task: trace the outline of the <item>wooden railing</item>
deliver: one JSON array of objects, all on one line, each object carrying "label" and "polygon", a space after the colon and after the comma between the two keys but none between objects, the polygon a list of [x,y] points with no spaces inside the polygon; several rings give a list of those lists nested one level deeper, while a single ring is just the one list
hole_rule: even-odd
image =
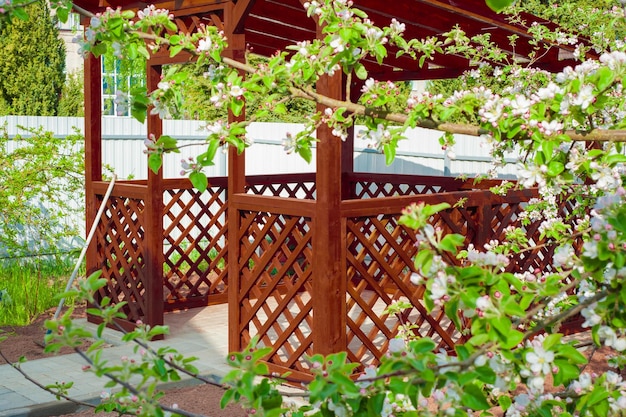
[{"label": "wooden railing", "polygon": [[[256,335],[263,345],[273,347],[267,361],[273,370],[290,372],[305,379],[309,374],[305,356],[314,352],[312,332],[315,315],[311,293],[315,267],[312,241],[316,207],[314,178],[310,173],[296,176],[259,176],[247,178],[247,193],[234,195],[227,201],[226,178],[212,178],[207,192],[201,194],[194,190],[188,180],[164,180],[162,253],[155,257],[146,252],[145,202],[148,198],[146,182],[125,182],[117,184],[99,225],[96,241],[99,265],[109,283],[98,295],[110,297],[116,302],[127,301],[124,311],[129,317],[128,326],[139,320],[150,323],[152,305],[162,303],[161,311],[202,306],[230,301],[231,331],[243,347]],[[350,360],[366,365],[377,363],[388,348],[388,341],[396,335],[402,322],[410,322],[421,336],[432,337],[445,350],[466,339],[439,307],[428,313],[423,302],[424,288],[411,284],[416,237],[415,232],[397,223],[403,209],[414,202],[436,203],[448,202],[452,207],[432,217],[433,225],[447,233],[459,233],[478,248],[491,240],[502,240],[508,226],[520,226],[519,214],[528,200],[537,194],[531,190],[509,192],[505,197],[495,195],[468,182],[448,178],[352,174],[350,178],[356,198],[341,203],[346,268],[345,317],[335,317],[346,325],[346,347]],[[524,227],[538,249],[516,257],[507,269],[517,272],[549,269],[553,249],[542,245],[537,221]],[[228,277],[227,208],[230,204],[238,215],[236,277]],[[383,310],[397,300],[407,301],[412,305],[398,316],[390,316]],[[147,263],[161,258],[161,276],[148,275]],[[99,182],[94,188],[101,199],[107,184]],[[565,214],[573,208],[566,201],[561,208]]]}]

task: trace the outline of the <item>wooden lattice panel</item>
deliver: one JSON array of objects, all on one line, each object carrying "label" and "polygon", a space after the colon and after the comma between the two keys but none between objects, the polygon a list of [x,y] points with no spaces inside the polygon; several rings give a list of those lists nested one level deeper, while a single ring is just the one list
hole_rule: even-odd
[{"label": "wooden lattice panel", "polygon": [[[102,272],[102,277],[107,279],[107,285],[95,295],[98,301],[105,297],[110,297],[112,304],[127,302],[122,308],[129,322],[134,323],[138,320],[145,320],[146,313],[145,284],[147,279],[144,261],[144,240],[145,232],[143,224],[144,200],[138,199],[111,196],[108,200],[94,236],[98,258]],[[99,197],[100,204],[103,197]]]},{"label": "wooden lattice panel", "polygon": [[240,287],[238,298],[242,316],[238,327],[244,346],[255,336],[259,337],[260,345],[271,346],[273,350],[266,361],[283,369],[293,369],[297,371],[307,371],[303,356],[312,354],[312,302],[310,298],[312,265],[311,266],[312,246],[311,240],[312,232],[310,222],[308,218],[259,212],[242,212],[241,226]]},{"label": "wooden lattice panel", "polygon": [[353,193],[353,198],[358,199],[390,197],[395,196],[418,195],[441,193],[460,190],[465,182],[448,177],[414,176],[406,175],[371,174],[358,174],[351,181]]},{"label": "wooden lattice panel", "polygon": [[224,187],[214,186],[201,193],[194,189],[171,189],[164,192],[164,296],[167,310],[184,307],[189,307],[214,303],[225,302],[227,266],[227,253],[226,192]]},{"label": "wooden lattice panel", "polygon": [[291,198],[305,199],[310,200],[315,199],[316,191],[315,174],[309,173],[307,174],[290,174],[274,175],[252,176],[246,178],[246,193],[250,194]]},{"label": "wooden lattice panel", "polygon": [[[347,251],[348,279],[347,296],[348,352],[350,360],[364,364],[377,363],[388,347],[388,340],[396,336],[401,322],[414,325],[416,333],[423,337],[428,336],[438,342],[440,348],[451,349],[464,338],[439,307],[428,314],[423,304],[424,287],[417,287],[410,283],[410,276],[414,269],[413,260],[416,252],[414,232],[397,224],[401,213],[347,218]],[[471,243],[481,250],[484,244],[492,240],[505,241],[505,228],[512,226],[521,226],[520,214],[531,196],[518,193],[504,199],[486,198],[480,193],[468,192],[466,204],[450,208],[431,217],[431,224],[445,233],[456,233],[465,236],[465,246]],[[541,245],[545,242],[540,236],[540,221],[536,221],[523,228],[532,244],[539,245],[535,250],[514,256],[506,270],[513,272],[522,272],[540,270],[549,272],[554,249],[552,245]],[[391,317],[383,313],[384,309],[397,300],[409,302],[413,306],[402,312],[401,317]],[[561,216],[573,224],[568,215],[572,212],[574,204],[565,200],[560,206]],[[458,263],[457,259],[451,257],[444,260],[450,264]]]},{"label": "wooden lattice panel", "polygon": [[357,199],[386,197],[402,195],[415,195],[439,193],[444,191],[441,186],[432,184],[432,185],[399,183],[395,184],[386,183],[382,184],[374,181],[361,181],[356,184],[355,190]]},{"label": "wooden lattice panel", "polygon": [[[555,248],[554,244],[549,244],[546,238],[541,236],[540,227],[542,220],[536,220],[527,225],[522,225],[520,214],[528,203],[525,202],[512,202],[504,204],[491,205],[489,213],[492,234],[488,236],[488,240],[506,241],[506,228],[510,226],[520,227],[525,233],[529,240],[529,244],[536,247],[534,249],[512,256],[511,261],[507,267],[507,271],[514,272],[534,272],[538,271],[549,272],[554,272],[552,265],[552,260]],[[574,228],[576,218],[572,216],[574,205],[573,201],[565,200],[560,204],[559,215]],[[580,240],[574,243],[575,250],[579,250],[582,244]]]},{"label": "wooden lattice panel", "polygon": [[[347,250],[348,280],[347,293],[348,354],[351,361],[367,364],[376,364],[388,348],[388,341],[396,336],[402,323],[412,323],[415,333],[423,337],[432,337],[442,348],[451,349],[461,338],[459,333],[445,316],[441,308],[427,313],[422,300],[424,286],[417,287],[409,281],[413,270],[413,258],[416,253],[416,240],[414,232],[397,223],[398,215],[379,215],[377,216],[347,219]],[[400,318],[382,313],[386,307],[399,300],[411,303],[412,307],[403,311]],[[446,221],[454,217],[463,218],[458,209],[452,209],[434,219],[436,224],[447,225]],[[470,230],[471,226],[460,224],[454,224],[455,230]]]}]

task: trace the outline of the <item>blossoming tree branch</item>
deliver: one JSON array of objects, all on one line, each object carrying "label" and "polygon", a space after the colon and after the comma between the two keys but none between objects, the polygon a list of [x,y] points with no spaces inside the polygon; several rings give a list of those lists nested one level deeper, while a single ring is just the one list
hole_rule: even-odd
[{"label": "blossoming tree branch", "polygon": [[[623,85],[626,75],[625,40],[617,37],[600,46],[567,33],[530,23],[528,30],[536,35],[536,51],[525,60],[512,60],[488,40],[472,38],[453,26],[442,38],[404,39],[405,26],[393,18],[387,26],[378,26],[349,0],[304,2],[307,14],[323,26],[323,38],[300,42],[256,65],[223,56],[229,41],[215,26],[202,26],[196,33],[179,33],[169,12],[151,6],[137,12],[111,9],[91,17],[80,47],[83,54],[101,55],[110,49],[122,59],[147,59],[162,47],[172,55],[189,54],[189,64],[169,67],[155,91],[135,88],[126,99],[134,116],[143,122],[148,112],[167,118],[177,114],[182,99],[181,86],[199,69],[210,83],[209,105],[241,115],[248,99],[262,96],[265,103],[241,122],[207,121],[207,144],[194,160],[184,161],[183,170],[198,189],[204,190],[209,182],[201,170],[211,164],[220,147],[231,146],[241,151],[250,146],[245,127],[267,112],[286,112],[285,101],[294,97],[320,103],[326,109],[311,116],[302,132],[285,137],[285,149],[310,161],[315,129],[325,123],[341,141],[357,121],[365,127],[357,135],[384,153],[390,163],[407,129],[419,126],[442,130],[442,153],[453,150],[454,133],[470,133],[492,150],[495,174],[507,154],[519,155],[518,181],[494,188],[493,193],[506,193],[510,187],[538,188],[539,197],[530,201],[521,219],[522,227],[508,227],[505,242],[490,242],[484,248],[462,247],[465,237],[435,229],[428,219],[450,206],[415,204],[407,208],[400,222],[418,232],[418,246],[412,283],[423,287],[426,308],[442,307],[451,321],[466,333],[468,342],[457,345],[454,352],[437,351],[434,340],[414,337],[408,322],[378,367],[369,369],[356,380],[349,378],[357,365],[346,362],[346,353],[310,358],[314,379],[306,388],[307,405],[286,407],[278,384],[289,376],[270,376],[262,360],[269,350],[253,346],[229,356],[228,361],[235,369],[223,379],[229,386],[222,402],[238,401],[256,415],[432,415],[465,416],[499,407],[509,416],[543,415],[620,416],[626,409],[626,383],[615,369],[598,376],[582,372],[588,359],[576,349],[575,342],[564,342],[560,324],[580,313],[596,344],[614,349],[613,365],[623,367],[626,347],[626,217],[623,143],[626,139]],[[503,80],[498,91],[483,86],[454,92],[448,96],[414,92],[399,102],[398,85],[371,77],[363,62],[369,58],[384,63],[391,47],[422,65],[438,54],[460,54],[477,63],[497,64],[487,75]],[[120,371],[98,360],[97,347],[84,354],[89,363],[88,371],[108,376],[123,389],[105,400],[101,408],[145,415],[160,415],[156,392],[134,388],[126,376],[139,372],[157,382],[194,369],[183,357],[148,351],[138,363],[125,363]],[[552,264],[545,270],[505,272],[512,257],[527,254],[536,247],[523,228],[531,222],[539,222],[544,244],[554,252]],[[568,44],[581,64],[554,74],[532,68],[539,56],[562,43]],[[66,343],[79,349],[76,339],[84,335],[66,318],[49,323],[51,347]],[[178,151],[175,137],[150,137],[146,142],[150,168],[158,171],[164,154]],[[331,99],[316,92],[315,85],[323,74],[343,73],[347,100]],[[9,17],[26,18],[22,3],[0,0],[5,25]],[[69,2],[52,3],[62,20],[72,9],[89,15]],[[104,283],[95,276],[86,281],[82,290],[84,298]],[[121,313],[105,303],[98,311],[106,323]],[[145,329],[128,336],[140,342],[163,329]],[[574,201],[575,211],[565,217],[560,207],[564,201]],[[351,101],[353,80],[359,80],[359,101]],[[509,6],[510,1],[489,0],[495,10]],[[624,10],[616,4],[614,21],[622,23]],[[402,302],[388,308],[388,313],[401,315]],[[255,376],[263,376],[262,382],[253,383]],[[55,387],[65,395],[67,387]]]}]

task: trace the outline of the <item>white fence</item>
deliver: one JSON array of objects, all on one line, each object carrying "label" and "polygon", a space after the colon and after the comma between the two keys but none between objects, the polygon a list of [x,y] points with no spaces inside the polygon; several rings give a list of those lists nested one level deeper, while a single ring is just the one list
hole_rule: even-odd
[{"label": "white fence", "polygon": [[[481,146],[481,139],[475,137],[458,135],[455,149],[456,159],[452,160],[445,156],[438,141],[441,134],[433,130],[415,129],[410,132],[408,140],[401,141],[395,161],[389,166],[385,165],[385,156],[369,148],[359,139],[355,145],[354,160],[355,172],[367,172],[448,176],[464,175],[470,177],[485,173],[492,168],[488,149]],[[146,126],[130,118],[103,118],[103,163],[121,178],[146,179],[148,170],[144,142],[147,135]],[[248,175],[314,172],[316,163],[307,164],[299,155],[285,155],[282,142],[288,132],[294,133],[303,127],[297,124],[253,123],[248,130],[248,136],[255,143],[246,154],[246,172]],[[198,145],[182,147],[180,154],[169,154],[164,157],[163,173],[166,178],[180,177],[180,159],[195,156],[200,152],[207,134],[201,121],[164,121],[164,133],[177,138],[180,145]],[[55,136],[62,137],[77,133],[83,133],[84,118],[40,117],[9,116],[0,118],[0,127],[5,126],[9,137],[29,135],[28,129],[41,127],[45,131],[54,132]],[[215,164],[204,171],[209,176],[227,176],[227,158],[223,152],[216,156]],[[513,176],[515,167],[510,165],[501,170],[501,176]],[[66,219],[73,224],[83,225],[85,220]],[[76,243],[60,242],[65,248]],[[81,205],[83,199],[75,199]],[[16,145],[9,143],[9,149]],[[0,247],[0,257],[4,253]]]},{"label": "white fence", "polygon": [[[462,175],[471,176],[486,173],[492,167],[488,148],[483,146],[480,138],[462,135],[456,137],[457,144],[454,149],[457,157],[453,160],[446,158],[438,142],[441,132],[423,129],[414,129],[409,132],[408,139],[400,142],[396,159],[392,165],[386,166],[384,155],[366,147],[364,141],[356,139],[354,156],[355,162],[355,171],[385,173],[454,176]],[[121,178],[146,179],[148,170],[143,141],[147,135],[146,126],[131,118],[115,117],[104,117],[103,122],[103,163],[112,169]],[[285,155],[282,144],[287,132],[295,133],[301,126],[297,124],[253,123],[248,130],[248,135],[255,143],[246,154],[246,174],[251,175],[258,174],[312,172],[315,168],[314,162],[309,165],[297,155]],[[181,145],[199,145],[184,147],[179,154],[167,154],[164,159],[163,171],[166,178],[180,177],[180,160],[198,154],[207,135],[203,128],[203,122],[166,120],[164,124],[164,133],[178,139]],[[44,130],[54,132],[57,137],[83,131],[84,122],[82,118],[13,116],[0,117],[0,126],[6,126],[9,135],[26,134],[21,127],[30,128],[42,126]],[[206,170],[207,176],[224,176],[227,172],[227,159],[224,153],[216,157],[215,165]],[[516,168],[512,165],[500,170],[500,176],[513,176]]]}]

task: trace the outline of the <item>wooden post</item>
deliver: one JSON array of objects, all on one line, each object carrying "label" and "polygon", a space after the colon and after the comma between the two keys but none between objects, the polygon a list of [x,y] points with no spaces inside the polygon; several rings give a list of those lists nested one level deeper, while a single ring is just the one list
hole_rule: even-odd
[{"label": "wooden post", "polygon": [[482,191],[480,200],[482,204],[477,207],[477,212],[476,229],[474,241],[472,242],[476,248],[482,249],[487,242],[491,239],[494,234],[491,223],[494,213],[490,203],[489,192],[487,191]]},{"label": "wooden post", "polygon": [[[93,189],[93,182],[102,180],[102,154],[101,131],[102,126],[101,117],[101,59],[88,54],[84,62],[84,98],[85,112],[84,123],[85,145],[85,192],[86,214],[86,231],[90,230],[95,219],[100,203]],[[86,255],[86,273],[90,274],[100,269],[97,252],[97,246],[95,240],[89,246]]]},{"label": "wooden post", "polygon": [[[243,349],[240,330],[241,320],[241,308],[239,300],[240,282],[240,272],[239,267],[241,247],[240,242],[240,232],[241,223],[239,211],[230,201],[233,194],[245,193],[245,153],[238,154],[236,148],[229,146],[228,153],[227,220],[228,230],[227,234],[228,246],[228,300],[229,308],[228,315],[229,351],[239,351]],[[241,34],[234,34],[231,27],[227,37],[229,41],[229,48],[225,51],[224,55],[241,62],[245,62],[245,36]],[[228,117],[229,123],[232,122],[245,120],[245,107],[241,114],[236,117],[229,111]],[[232,23],[232,2],[229,7],[225,7],[225,23]]]},{"label": "wooden post", "polygon": [[[316,186],[317,194],[315,217],[313,221],[313,281],[312,285],[313,321],[313,353],[328,354],[343,351],[347,349],[346,320],[346,261],[345,257],[346,247],[345,221],[340,214],[342,192],[341,187],[342,163],[342,141],[332,134],[332,130],[323,124],[317,130]],[[342,73],[338,71],[332,76],[325,75],[317,82],[317,92],[332,98],[342,99]],[[319,27],[317,36],[323,36]],[[324,111],[324,107],[318,105],[318,110]]]},{"label": "wooden post", "polygon": [[[144,258],[146,271],[145,278],[146,289],[144,294],[146,309],[146,323],[152,326],[164,324],[163,269],[164,258],[163,249],[163,212],[164,208],[163,199],[163,169],[155,174],[152,170],[148,170],[147,190],[144,215],[144,227],[145,235]],[[161,66],[152,65],[148,61],[147,68],[147,83],[148,91],[155,90],[161,78]],[[149,114],[147,118],[147,132],[154,135],[158,139],[162,134],[162,121],[159,116]]]},{"label": "wooden post", "polygon": [[355,130],[353,125],[348,130],[348,136],[346,140],[341,143],[341,197],[343,201],[354,197],[355,193],[354,187],[352,179],[352,175],[354,172],[354,148]]},{"label": "wooden post", "polygon": [[[341,167],[342,175],[341,188],[342,200],[353,199],[355,194],[354,185],[352,181],[352,174],[354,174],[354,150],[355,130],[353,124],[348,130],[348,138],[342,143],[341,156]],[[357,102],[360,96],[360,88],[363,83],[352,81],[350,98],[352,102]],[[341,95],[345,98],[345,94]]]}]

